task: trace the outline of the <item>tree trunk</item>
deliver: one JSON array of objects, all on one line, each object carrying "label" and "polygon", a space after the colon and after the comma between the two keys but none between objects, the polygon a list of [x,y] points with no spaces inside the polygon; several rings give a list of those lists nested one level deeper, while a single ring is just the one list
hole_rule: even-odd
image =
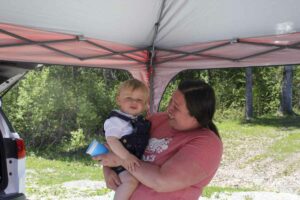
[{"label": "tree trunk", "polygon": [[252,90],[253,84],[252,73],[252,69],[251,67],[247,67],[246,70],[246,103],[245,114],[246,120],[251,120],[253,117],[253,97]]},{"label": "tree trunk", "polygon": [[112,84],[113,81],[117,79],[116,74],[115,76],[115,71],[112,69],[103,69],[103,74],[106,86],[109,88],[111,88]]},{"label": "tree trunk", "polygon": [[294,113],[292,109],[292,91],[293,73],[293,65],[288,65],[290,66],[284,66],[283,74],[282,89],[281,97],[280,108],[279,110],[282,115],[293,115]]},{"label": "tree trunk", "polygon": [[211,70],[209,69],[207,69],[207,73],[208,79],[207,80],[210,85],[212,78]]}]

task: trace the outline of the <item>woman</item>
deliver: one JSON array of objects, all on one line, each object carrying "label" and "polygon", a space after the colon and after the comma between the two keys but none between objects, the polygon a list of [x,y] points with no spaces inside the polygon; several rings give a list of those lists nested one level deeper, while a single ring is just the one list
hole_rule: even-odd
[{"label": "woman", "polygon": [[[150,139],[149,144],[145,152],[140,166],[130,173],[141,183],[130,198],[132,200],[137,200],[141,199],[146,200],[150,199],[161,200],[175,199],[186,200],[194,200],[198,199],[202,192],[204,187],[209,183],[215,174],[219,166],[221,160],[223,148],[221,140],[217,129],[212,120],[215,112],[215,95],[211,86],[202,81],[185,81],[180,84],[178,88],[174,93],[170,102],[166,113],[158,113],[148,118],[151,122]],[[120,181],[115,173],[108,168],[104,166],[104,172],[106,183],[109,188],[114,189],[120,184]],[[100,161],[105,166],[113,166],[121,164],[118,157],[111,153],[93,158]]]}]

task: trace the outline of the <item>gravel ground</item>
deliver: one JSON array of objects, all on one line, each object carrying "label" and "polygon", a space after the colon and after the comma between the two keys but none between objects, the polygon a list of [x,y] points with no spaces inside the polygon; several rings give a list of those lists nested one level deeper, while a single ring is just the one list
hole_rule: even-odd
[{"label": "gravel ground", "polygon": [[[216,175],[210,185],[214,186],[218,186],[238,188],[248,188],[258,190],[254,192],[238,192],[231,194],[224,193],[215,195],[208,200],[291,200],[300,200],[300,151],[286,157],[282,160],[278,161],[272,156],[261,157],[266,153],[269,146],[282,138],[278,137],[271,138],[269,137],[250,138],[244,137],[246,138],[232,139],[229,141],[224,141],[224,154],[222,163]],[[203,198],[201,198],[207,200],[209,199]]]},{"label": "gravel ground", "polygon": [[[221,193],[215,194],[210,198],[200,197],[199,200],[300,200],[300,196],[296,194],[283,192],[268,192],[254,191],[252,192],[243,192],[225,193]],[[91,181],[83,180],[81,181],[69,182],[64,184],[64,187],[70,189],[81,188],[82,190],[85,186],[89,189],[93,188],[94,189],[100,189],[104,187],[105,183],[100,181]],[[113,200],[113,192],[111,192],[101,196],[86,197],[82,197],[72,198],[72,200]]]},{"label": "gravel ground", "polygon": [[[218,171],[211,184],[212,185],[241,188],[256,188],[262,191],[290,193],[300,195],[300,151],[284,158],[283,160],[279,161],[270,157],[254,160],[264,154],[264,150],[271,144],[274,142],[268,138],[264,139],[259,137],[259,141],[245,141],[244,143],[238,142],[240,144],[235,148],[225,148],[233,143],[224,143],[225,150],[223,160],[221,166]],[[247,146],[247,144],[251,144],[251,146]]]}]

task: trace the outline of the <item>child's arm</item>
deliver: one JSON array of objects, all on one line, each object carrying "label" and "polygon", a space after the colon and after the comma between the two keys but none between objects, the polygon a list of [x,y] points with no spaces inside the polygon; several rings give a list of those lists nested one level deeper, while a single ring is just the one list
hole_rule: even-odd
[{"label": "child's arm", "polygon": [[109,136],[105,138],[107,142],[112,151],[123,160],[122,166],[123,164],[124,166],[124,167],[130,171],[134,171],[135,167],[136,166],[140,166],[139,160],[137,157],[133,155],[129,152],[127,150],[122,144],[117,137]]}]

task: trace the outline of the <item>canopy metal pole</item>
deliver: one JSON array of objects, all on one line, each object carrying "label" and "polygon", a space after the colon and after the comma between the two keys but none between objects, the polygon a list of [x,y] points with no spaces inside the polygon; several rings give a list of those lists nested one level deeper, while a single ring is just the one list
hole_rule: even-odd
[{"label": "canopy metal pole", "polygon": [[156,50],[155,41],[156,41],[159,30],[159,27],[163,17],[163,13],[165,6],[166,0],[163,0],[160,11],[159,17],[156,23],[154,28],[155,28],[151,46],[149,47],[148,52],[149,52],[148,55],[149,63],[148,61],[147,69],[149,77],[149,81],[150,97],[150,113],[153,113],[157,111],[158,110],[154,110],[154,105],[153,107],[154,101],[154,82],[155,68],[154,63],[156,55],[155,48]]}]

